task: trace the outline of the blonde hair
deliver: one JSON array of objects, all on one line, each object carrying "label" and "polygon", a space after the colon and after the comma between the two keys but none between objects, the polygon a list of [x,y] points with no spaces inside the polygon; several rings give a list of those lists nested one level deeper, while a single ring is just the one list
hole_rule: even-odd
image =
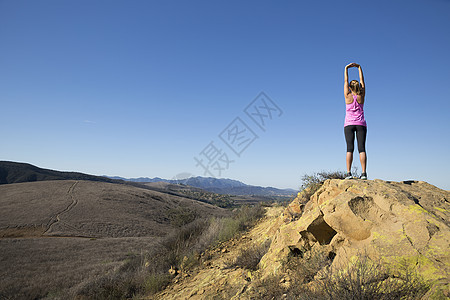
[{"label": "blonde hair", "polygon": [[350,88],[353,93],[354,91],[357,95],[361,95],[362,91],[362,88],[360,84],[357,80],[352,80],[349,85]]}]

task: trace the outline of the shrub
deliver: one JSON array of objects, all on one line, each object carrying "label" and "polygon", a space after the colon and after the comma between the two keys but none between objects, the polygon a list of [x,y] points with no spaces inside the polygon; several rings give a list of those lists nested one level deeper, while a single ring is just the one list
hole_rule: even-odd
[{"label": "shrub", "polygon": [[[132,298],[137,295],[157,293],[165,288],[175,274],[169,275],[168,270],[172,268],[185,271],[195,266],[199,261],[199,254],[217,243],[230,239],[242,230],[246,230],[255,224],[258,219],[264,216],[265,210],[260,206],[242,207],[236,210],[233,217],[205,219],[198,218],[180,227],[171,234],[165,237],[157,246],[147,253],[130,257],[116,273],[104,276],[84,286],[78,293],[77,297],[81,299],[121,299]],[[174,220],[180,220],[179,225],[195,215],[188,211],[178,210],[173,213]]]},{"label": "shrub", "polygon": [[259,205],[249,206],[242,206],[237,212],[235,219],[237,219],[239,223],[239,230],[242,231],[246,230],[253,226],[259,219],[263,218],[265,214],[265,210],[261,204],[257,204]]},{"label": "shrub", "polygon": [[387,299],[420,299],[429,290],[429,285],[414,271],[405,264],[402,270],[394,272],[384,265],[379,262],[375,262],[363,254],[349,264],[347,268],[342,268],[336,269],[330,268],[329,272],[324,273],[323,280],[318,282],[321,291],[324,299]]},{"label": "shrub", "polygon": [[346,264],[336,267],[331,266],[331,255],[318,251],[310,251],[301,258],[297,257],[291,257],[284,264],[284,271],[290,275],[290,285],[286,292],[288,298],[301,299],[338,299],[342,300],[359,299],[378,299],[382,300],[395,299],[419,299],[429,290],[429,285],[415,272],[405,265],[401,270],[391,270],[387,266],[372,260],[366,255],[360,255]]},{"label": "shrub", "polygon": [[168,217],[172,226],[180,227],[190,223],[194,221],[198,217],[198,213],[195,211],[191,209],[182,207],[176,207],[178,208],[173,208],[168,211]]},{"label": "shrub", "polygon": [[243,268],[254,271],[258,269],[258,266],[261,259],[267,252],[270,246],[271,240],[266,240],[265,242],[259,245],[251,245],[249,248],[241,249],[238,255],[232,263],[228,264],[228,267],[233,267],[235,266]]},{"label": "shrub", "polygon": [[171,278],[169,274],[150,274],[143,279],[144,283],[143,282],[144,288],[144,293],[149,294],[154,294],[164,289],[169,283]]},{"label": "shrub", "polygon": [[121,274],[111,274],[93,281],[84,286],[78,293],[76,298],[81,299],[90,299],[107,300],[124,299],[132,297],[138,290],[138,286],[134,280],[132,274],[123,273]]},{"label": "shrub", "polygon": [[222,242],[230,239],[234,237],[239,231],[241,226],[240,221],[234,218],[223,218],[221,219],[215,219],[214,221],[219,223],[219,229],[220,227],[217,237],[217,242]]},{"label": "shrub", "polygon": [[289,279],[289,284],[282,285],[279,277],[277,281],[269,281],[263,284],[271,285],[265,288],[270,289],[272,295],[283,292],[286,299],[338,299],[342,300],[359,299],[365,300],[374,299],[386,300],[395,299],[419,299],[429,290],[429,284],[413,270],[405,264],[395,270],[377,261],[374,261],[364,254],[358,255],[355,259],[339,266],[332,266],[332,261],[335,253],[327,253],[314,248],[308,251],[297,251],[297,255],[291,255],[284,261],[282,271]]},{"label": "shrub", "polygon": [[257,290],[256,288],[257,297],[256,299],[266,300],[281,299],[285,299],[284,295],[286,294],[287,290],[287,288],[280,285],[281,280],[282,282],[282,278],[281,276],[273,275],[275,276],[270,276],[266,278],[257,284]]},{"label": "shrub", "polygon": [[238,209],[236,209],[232,217],[216,219],[212,222],[218,222],[218,231],[217,238],[216,242],[222,242],[230,239],[237,235],[240,232],[248,230],[251,227],[255,225],[255,223],[265,215],[265,210],[260,204],[252,206],[242,206]]},{"label": "shrub", "polygon": [[284,272],[289,274],[293,283],[297,286],[311,282],[320,270],[330,265],[334,256],[315,248],[309,250],[303,249],[292,252],[282,264]]},{"label": "shrub", "polygon": [[[170,251],[174,252],[178,256],[183,256],[191,250],[195,250],[198,239],[207,228],[209,225],[209,221],[205,219],[198,219],[178,229],[164,239],[160,244],[165,248],[165,252]],[[198,249],[198,251],[202,251],[202,249]]]},{"label": "shrub", "polygon": [[317,173],[313,173],[312,175],[305,174],[301,179],[302,183],[300,190],[306,193],[306,197],[309,201],[310,196],[314,194],[323,184],[327,179],[343,179],[346,177],[346,173],[341,171],[332,171],[334,172],[326,171],[322,171]]}]

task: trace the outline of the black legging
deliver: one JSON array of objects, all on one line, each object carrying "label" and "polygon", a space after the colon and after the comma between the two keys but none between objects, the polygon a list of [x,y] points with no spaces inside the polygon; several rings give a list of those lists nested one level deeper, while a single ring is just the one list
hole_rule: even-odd
[{"label": "black legging", "polygon": [[349,152],[353,153],[354,149],[354,145],[355,133],[356,132],[357,141],[358,145],[358,149],[359,153],[364,152],[365,152],[365,144],[367,132],[367,128],[366,126],[358,125],[349,125],[344,127],[344,132],[347,145],[347,152]]}]

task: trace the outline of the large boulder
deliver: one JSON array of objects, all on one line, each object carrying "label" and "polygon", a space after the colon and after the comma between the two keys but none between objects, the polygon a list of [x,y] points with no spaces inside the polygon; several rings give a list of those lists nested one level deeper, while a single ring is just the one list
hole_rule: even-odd
[{"label": "large boulder", "polygon": [[282,263],[288,255],[301,253],[313,247],[318,247],[328,252],[336,266],[362,253],[373,259],[382,261],[392,266],[403,263],[414,266],[417,272],[427,279],[445,288],[449,286],[450,256],[450,192],[442,190],[425,182],[417,181],[391,182],[379,180],[368,181],[331,179],[326,181],[320,189],[305,203],[304,194],[300,193],[280,218],[279,226],[268,252],[259,263],[264,277],[279,272]]}]

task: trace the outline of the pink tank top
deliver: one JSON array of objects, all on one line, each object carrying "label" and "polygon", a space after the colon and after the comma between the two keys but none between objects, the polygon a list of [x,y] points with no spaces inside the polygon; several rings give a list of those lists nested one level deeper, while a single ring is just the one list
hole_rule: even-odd
[{"label": "pink tank top", "polygon": [[358,125],[367,126],[364,116],[364,111],[363,106],[364,105],[357,102],[357,96],[353,94],[353,102],[350,104],[346,104],[346,113],[344,127],[350,125]]}]

